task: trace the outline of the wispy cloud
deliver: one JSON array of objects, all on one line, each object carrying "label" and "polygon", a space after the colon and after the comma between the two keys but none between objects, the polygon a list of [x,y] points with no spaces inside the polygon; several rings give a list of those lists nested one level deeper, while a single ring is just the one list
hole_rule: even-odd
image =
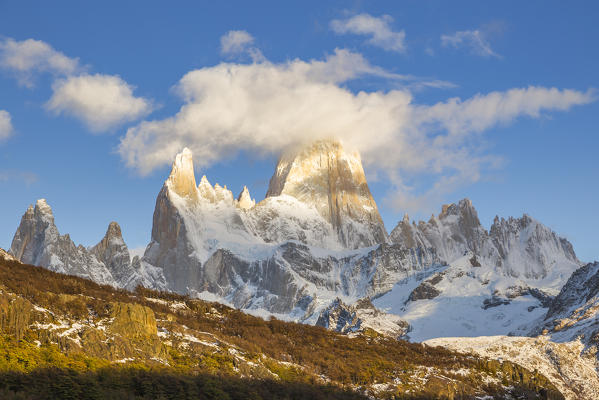
[{"label": "wispy cloud", "polygon": [[247,54],[255,61],[260,61],[264,58],[261,51],[252,45],[255,40],[253,36],[246,31],[242,30],[230,30],[220,38],[221,48],[221,54],[231,57]]},{"label": "wispy cloud", "polygon": [[64,114],[72,116],[83,122],[93,132],[108,131],[118,125],[136,120],[149,114],[153,108],[152,102],[142,97],[133,96],[133,87],[117,76],[100,74],[90,75],[86,74],[56,81],[53,86],[53,95],[46,104],[46,108],[56,114]]},{"label": "wispy cloud", "polygon": [[25,171],[7,170],[0,170],[0,183],[14,182],[17,183],[23,183],[28,186],[38,181],[39,177],[34,173]]},{"label": "wispy cloud", "polygon": [[11,116],[9,112],[5,110],[0,110],[0,142],[8,138],[12,135],[13,131],[12,121],[11,120]]},{"label": "wispy cloud", "polygon": [[220,41],[221,43],[221,53],[226,55],[231,54],[238,54],[244,52],[254,41],[254,37],[247,32],[243,30],[231,30],[221,37]]},{"label": "wispy cloud", "polygon": [[468,30],[464,31],[459,31],[452,34],[442,35],[441,38],[441,42],[444,47],[460,48],[465,47],[469,48],[471,52],[482,57],[492,57],[501,58],[501,56],[493,51],[489,43],[485,38],[483,33],[479,30]]},{"label": "wispy cloud", "polygon": [[405,39],[405,30],[393,31],[390,25],[393,21],[392,17],[388,15],[384,15],[380,17],[375,17],[369,14],[363,13],[351,17],[346,19],[336,19],[330,22],[330,26],[333,31],[338,34],[350,34],[370,36],[367,43],[381,48],[388,51],[399,52],[405,52],[406,48]]},{"label": "wispy cloud", "polygon": [[77,58],[71,58],[56,50],[48,44],[39,40],[29,39],[22,41],[17,41],[11,38],[6,38],[0,41],[0,67],[14,73],[18,80],[19,84],[30,88],[34,86],[35,75],[42,72],[66,76],[76,73],[81,67]]}]

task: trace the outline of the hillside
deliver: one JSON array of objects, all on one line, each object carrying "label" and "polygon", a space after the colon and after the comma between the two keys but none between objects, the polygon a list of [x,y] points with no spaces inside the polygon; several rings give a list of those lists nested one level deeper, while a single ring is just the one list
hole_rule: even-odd
[{"label": "hillside", "polygon": [[191,299],[184,296],[141,289],[130,292],[76,277],[60,274],[0,257],[0,327],[2,331],[0,346],[0,395],[4,398],[184,398],[359,398],[365,397],[418,399],[423,398],[541,398],[559,399],[564,398],[545,377],[509,362],[500,362],[383,337],[369,331],[352,338],[317,327],[254,317],[220,304]]}]

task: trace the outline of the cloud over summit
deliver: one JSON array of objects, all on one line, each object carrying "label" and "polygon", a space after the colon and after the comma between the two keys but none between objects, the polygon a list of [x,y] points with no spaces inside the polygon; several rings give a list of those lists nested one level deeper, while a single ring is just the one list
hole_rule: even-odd
[{"label": "cloud over summit", "polygon": [[245,150],[258,154],[277,154],[292,146],[319,139],[336,137],[352,148],[359,150],[365,163],[372,171],[389,179],[395,188],[402,191],[403,207],[412,199],[409,187],[403,179],[404,174],[433,174],[437,177],[430,190],[440,192],[456,185],[476,181],[485,165],[494,162],[493,158],[478,154],[476,143],[479,133],[497,124],[505,124],[520,116],[537,117],[543,112],[567,109],[593,100],[593,93],[540,87],[519,88],[485,94],[478,94],[468,99],[453,98],[431,105],[415,103],[411,92],[404,87],[386,91],[351,91],[345,85],[352,80],[371,74],[401,81],[405,76],[390,73],[369,63],[359,54],[344,50],[338,51],[322,60],[294,60],[282,63],[262,62],[247,64],[225,63],[190,71],[177,83],[176,90],[184,103],[176,115],[160,120],[144,121],[129,129],[121,141],[118,151],[128,166],[145,175],[158,167],[170,164],[175,154],[185,147],[191,147],[198,167],[205,167]]}]

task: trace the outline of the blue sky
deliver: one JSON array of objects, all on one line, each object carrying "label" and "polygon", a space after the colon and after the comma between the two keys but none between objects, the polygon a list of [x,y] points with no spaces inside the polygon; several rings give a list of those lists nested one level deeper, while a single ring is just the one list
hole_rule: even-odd
[{"label": "blue sky", "polygon": [[530,214],[572,241],[581,260],[599,259],[599,217],[597,211],[599,165],[597,161],[599,106],[594,89],[599,83],[598,6],[596,2],[422,2],[244,2],[176,2],[177,6],[156,1],[132,2],[0,2],[0,246],[7,249],[26,206],[42,196],[53,207],[59,230],[85,246],[97,243],[111,220],[119,221],[129,247],[144,247],[149,240],[155,198],[168,172],[173,153],[184,145],[194,149],[197,175],[206,174],[211,182],[225,184],[237,194],[245,184],[257,201],[263,198],[279,151],[302,140],[333,134],[362,152],[372,190],[389,231],[407,210],[414,219],[426,218],[446,203],[469,197],[477,208],[482,223],[488,227],[494,216]]}]

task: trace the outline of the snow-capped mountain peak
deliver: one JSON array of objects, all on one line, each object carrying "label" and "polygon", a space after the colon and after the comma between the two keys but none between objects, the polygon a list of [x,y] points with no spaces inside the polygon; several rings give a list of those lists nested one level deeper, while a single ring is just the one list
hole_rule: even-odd
[{"label": "snow-capped mountain peak", "polygon": [[363,247],[385,242],[387,234],[376,204],[369,190],[359,154],[355,152],[346,152],[340,142],[333,140],[322,140],[301,148],[284,153],[280,158],[274,174],[270,181],[267,197],[286,195],[292,196],[304,203],[315,208],[322,217],[334,227],[341,243],[350,248]]}]

